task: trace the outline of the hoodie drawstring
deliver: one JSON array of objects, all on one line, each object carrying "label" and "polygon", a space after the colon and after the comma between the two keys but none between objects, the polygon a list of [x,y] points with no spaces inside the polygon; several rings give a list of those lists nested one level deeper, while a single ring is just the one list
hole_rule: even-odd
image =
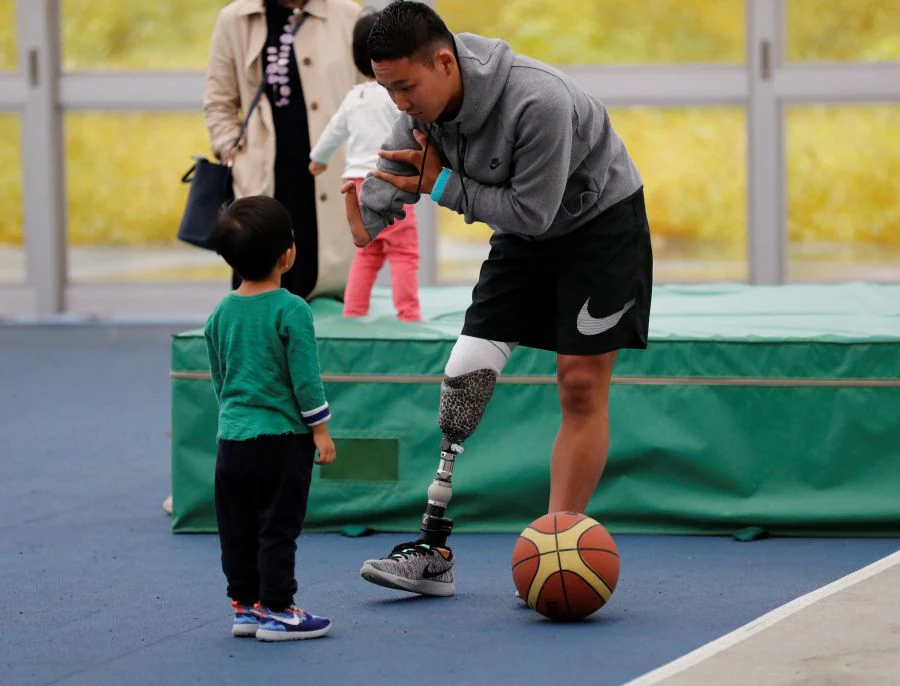
[{"label": "hoodie drawstring", "polygon": [[[464,215],[469,215],[469,200],[466,185],[465,159],[467,140],[460,130],[460,125],[457,123],[457,134],[456,147],[457,159],[459,167],[457,171],[459,175],[463,194],[464,211]],[[431,123],[426,134],[426,142],[423,154],[422,165],[419,171],[419,179],[416,190],[416,197],[420,196],[426,160],[430,145],[434,123]]]},{"label": "hoodie drawstring", "polygon": [[426,134],[426,142],[423,154],[422,165],[419,171],[419,178],[415,194],[417,199],[420,197],[422,181],[428,152],[430,144],[432,131],[434,124],[431,123]]},{"label": "hoodie drawstring", "polygon": [[468,216],[469,212],[469,199],[467,194],[466,183],[465,161],[466,145],[467,141],[461,132],[459,123],[457,123],[457,133],[456,150],[459,167],[459,172],[464,204],[464,215]]}]

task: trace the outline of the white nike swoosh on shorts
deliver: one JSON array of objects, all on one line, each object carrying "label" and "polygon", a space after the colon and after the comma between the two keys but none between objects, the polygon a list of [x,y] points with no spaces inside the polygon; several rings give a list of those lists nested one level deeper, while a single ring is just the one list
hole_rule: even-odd
[{"label": "white nike swoosh on shorts", "polygon": [[597,335],[607,331],[615,327],[626,313],[634,306],[636,302],[634,298],[627,302],[622,309],[610,315],[599,318],[592,317],[589,313],[588,306],[590,298],[588,298],[582,307],[578,315],[576,324],[578,330],[582,335],[589,336]]}]

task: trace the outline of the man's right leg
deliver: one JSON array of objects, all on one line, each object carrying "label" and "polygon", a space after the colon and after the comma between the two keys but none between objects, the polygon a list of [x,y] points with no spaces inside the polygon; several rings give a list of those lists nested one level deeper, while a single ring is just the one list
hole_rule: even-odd
[{"label": "man's right leg", "polygon": [[445,516],[452,494],[452,476],[456,458],[462,451],[462,443],[477,429],[494,389],[497,378],[516,344],[465,336],[461,336],[456,343],[446,366],[440,395],[439,423],[442,434],[438,469],[428,490],[427,506],[422,519],[420,540],[399,544],[386,558],[365,561],[360,575],[368,581],[386,587],[427,595],[445,596],[454,594],[452,569],[453,563],[452,553],[446,544],[452,528],[452,520]]}]

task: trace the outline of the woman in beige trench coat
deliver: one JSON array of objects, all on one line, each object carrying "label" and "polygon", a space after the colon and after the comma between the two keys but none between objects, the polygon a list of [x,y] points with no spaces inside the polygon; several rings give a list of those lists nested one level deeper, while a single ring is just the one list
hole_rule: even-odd
[{"label": "woman in beige trench coat", "polygon": [[[348,90],[360,80],[351,55],[352,32],[361,7],[350,0],[236,0],[221,10],[213,33],[204,100],[205,118],[214,155],[224,161],[239,129],[242,115],[264,77],[268,85],[249,123],[244,140],[233,156],[233,184],[236,197],[260,194],[276,197],[292,214],[298,253],[295,266],[285,277],[282,285],[303,298],[318,295],[342,296],[354,250],[346,224],[339,188],[343,160],[334,161],[323,175],[312,177],[308,170],[310,143],[316,141]],[[289,32],[297,10],[308,14],[291,45]]]}]

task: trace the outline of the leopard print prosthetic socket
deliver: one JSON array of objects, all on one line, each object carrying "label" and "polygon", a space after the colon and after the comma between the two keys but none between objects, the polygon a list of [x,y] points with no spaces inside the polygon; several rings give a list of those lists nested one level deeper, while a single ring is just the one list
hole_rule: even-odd
[{"label": "leopard print prosthetic socket", "polygon": [[439,425],[444,437],[454,443],[461,443],[474,433],[479,424],[496,385],[497,372],[492,369],[481,369],[453,377],[446,376],[441,385],[439,416]]}]

